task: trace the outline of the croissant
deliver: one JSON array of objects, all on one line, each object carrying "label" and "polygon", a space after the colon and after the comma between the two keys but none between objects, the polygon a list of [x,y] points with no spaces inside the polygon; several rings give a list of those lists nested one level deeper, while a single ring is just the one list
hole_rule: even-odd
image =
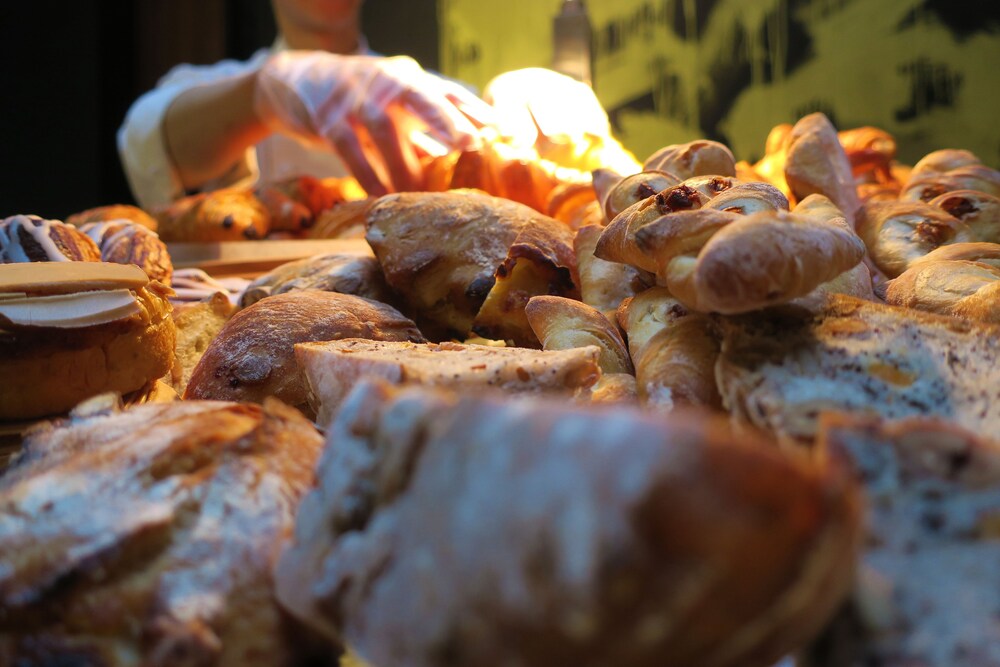
[{"label": "croissant", "polygon": [[745,215],[762,211],[789,210],[789,203],[787,197],[776,187],[768,183],[756,182],[736,184],[731,188],[720,193],[709,201],[703,208],[739,213]]},{"label": "croissant", "polygon": [[704,175],[736,176],[735,159],[729,148],[718,142],[707,140],[697,140],[685,144],[669,145],[657,151],[647,159],[643,166],[643,171],[662,171],[674,174],[683,179]]},{"label": "croissant", "polygon": [[842,211],[850,226],[854,228],[855,214],[860,205],[857,195],[851,164],[841,144],[835,129],[826,116],[821,113],[813,113],[802,118],[796,123],[788,137],[787,160],[784,168],[785,178],[796,199],[800,201],[810,194],[821,194],[827,197]]},{"label": "croissant", "polygon": [[921,178],[911,178],[900,192],[900,201],[929,201],[944,194],[961,190],[971,190],[978,191],[995,196],[1000,196],[1000,172],[981,165],[968,165],[945,172],[937,173]]},{"label": "croissant", "polygon": [[966,190],[957,190],[936,197],[928,202],[933,206],[940,208],[967,225],[978,241],[1000,243],[1000,198],[980,191]]},{"label": "croissant", "polygon": [[[831,280],[859,263],[864,256],[865,246],[835,207],[821,195],[809,195],[794,212],[764,212],[742,217],[716,232],[698,253],[697,259],[685,254],[676,258],[666,267],[666,285],[674,296],[688,307],[701,312],[740,313],[788,301],[807,294],[824,282]],[[826,217],[817,212],[826,210],[837,213],[834,217]]]},{"label": "croissant", "polygon": [[531,298],[525,308],[525,313],[532,328],[544,350],[562,350],[595,345],[600,349],[599,365],[603,373],[633,373],[634,369],[626,347],[616,327],[599,311],[579,301],[562,297],[542,295]]},{"label": "croissant", "polygon": [[628,336],[628,344],[634,365],[640,401],[668,409],[691,405],[717,408],[722,405],[714,377],[714,365],[719,352],[719,343],[712,331],[707,316],[689,311],[664,288],[654,287],[624,302],[618,313],[619,321]]},{"label": "croissant", "polygon": [[577,261],[582,302],[596,309],[610,319],[614,318],[615,313],[623,300],[638,293],[647,287],[647,282],[639,270],[632,266],[623,263],[606,261],[595,256],[594,252],[603,228],[597,225],[589,225],[579,229],[574,239],[574,249]]},{"label": "croissant", "polygon": [[961,167],[981,164],[981,160],[970,151],[961,149],[943,149],[929,153],[916,163],[911,171],[910,178],[915,179],[924,178],[931,175],[947,172]]},{"label": "croissant", "polygon": [[987,322],[1000,323],[1000,268],[977,262],[961,260],[936,260],[917,263],[886,285],[885,300],[891,305],[895,305]]},{"label": "croissant", "polygon": [[897,146],[894,137],[880,128],[865,126],[839,132],[838,138],[848,158],[856,182],[885,183],[893,181],[891,165],[896,156]]},{"label": "croissant", "polygon": [[704,208],[694,211],[684,211],[661,217],[638,230],[635,235],[635,249],[642,254],[644,264],[650,265],[657,278],[658,284],[665,285],[670,266],[674,261],[683,256],[694,258],[715,233],[726,226],[742,219],[741,215],[733,211]]},{"label": "croissant", "polygon": [[665,171],[643,171],[620,180],[612,187],[603,199],[604,213],[608,221],[612,220],[620,213],[634,204],[667,189],[680,184],[682,179]]},{"label": "croissant", "polygon": [[890,278],[896,277],[908,268],[913,261],[940,246],[951,243],[970,242],[976,238],[967,225],[941,209],[922,202],[870,202],[859,210],[857,225],[858,233],[864,241],[869,254],[876,266]]}]

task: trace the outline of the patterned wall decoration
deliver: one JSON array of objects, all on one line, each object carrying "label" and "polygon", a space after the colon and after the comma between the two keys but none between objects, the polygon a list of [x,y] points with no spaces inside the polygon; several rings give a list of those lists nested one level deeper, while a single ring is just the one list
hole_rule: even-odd
[{"label": "patterned wall decoration", "polygon": [[[586,0],[593,32],[594,89],[611,117],[617,136],[641,159],[663,145],[705,137],[727,142],[739,158],[757,159],[771,126],[823,110],[840,129],[874,124],[896,135],[903,161],[914,162],[929,151],[945,147],[969,148],[990,165],[1000,168],[1000,128],[996,110],[1000,105],[1000,3],[975,0]],[[482,87],[499,72],[522,67],[549,65],[552,55],[552,22],[561,0],[439,0],[440,58],[443,73]]]}]

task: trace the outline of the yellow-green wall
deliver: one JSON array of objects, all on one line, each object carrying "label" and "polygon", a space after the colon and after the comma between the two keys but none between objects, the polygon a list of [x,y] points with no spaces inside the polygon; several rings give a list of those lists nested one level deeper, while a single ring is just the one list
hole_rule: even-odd
[{"label": "yellow-green wall", "polygon": [[[840,128],[876,124],[896,135],[903,161],[912,162],[931,150],[946,147],[969,148],[991,165],[1000,167],[1000,33],[948,26],[939,14],[924,8],[927,0],[589,0],[587,4],[595,34],[594,89],[616,124],[616,135],[641,159],[661,146],[707,136],[727,141],[739,158],[759,158],[769,128],[818,109],[828,113]],[[500,71],[550,64],[552,21],[562,0],[439,0],[442,72],[481,87]],[[983,15],[998,14],[984,2]],[[982,28],[997,26],[984,18]]]}]

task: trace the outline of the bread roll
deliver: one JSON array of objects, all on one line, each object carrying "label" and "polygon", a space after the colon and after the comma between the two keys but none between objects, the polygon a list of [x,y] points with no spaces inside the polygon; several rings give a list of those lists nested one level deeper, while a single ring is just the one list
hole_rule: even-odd
[{"label": "bread roll", "polygon": [[268,296],[309,289],[350,294],[391,304],[393,297],[385,281],[378,263],[374,257],[347,253],[331,253],[285,263],[251,282],[240,295],[239,304],[241,308],[247,307]]},{"label": "bread roll", "polygon": [[94,262],[34,262],[0,265],[0,293],[6,293],[0,304],[0,420],[23,420],[65,412],[84,399],[105,392],[115,391],[124,394],[139,391],[166,373],[174,360],[175,327],[170,316],[169,289],[157,282],[151,282],[138,267]]},{"label": "bread roll", "polygon": [[788,137],[787,156],[784,171],[787,182],[796,199],[800,201],[810,194],[821,194],[831,200],[844,215],[850,226],[854,228],[856,212],[860,205],[857,195],[850,162],[838,138],[837,132],[826,116],[821,113],[813,113],[802,118],[796,123]]},{"label": "bread roll", "polygon": [[669,145],[657,151],[647,159],[643,166],[643,171],[662,171],[674,174],[683,179],[704,175],[735,176],[735,159],[729,148],[718,142],[707,140],[697,140],[685,144]]},{"label": "bread roll", "polygon": [[911,179],[915,180],[929,177],[967,166],[980,165],[981,161],[977,156],[968,150],[956,149],[943,149],[929,153],[916,163],[911,172]]},{"label": "bread roll", "polygon": [[647,281],[639,270],[626,264],[599,259],[594,255],[595,249],[602,232],[603,228],[596,225],[589,225],[578,230],[574,240],[574,249],[576,254],[580,283],[581,298],[582,302],[598,310],[612,321],[619,306],[623,300],[636,294],[647,287]]},{"label": "bread roll", "polygon": [[351,295],[309,290],[302,290],[265,298],[235,314],[212,341],[193,372],[184,394],[184,399],[206,399],[261,403],[271,395],[292,406],[308,411],[306,387],[303,375],[295,360],[294,347],[296,343],[354,338],[401,341],[424,341],[423,336],[413,323],[390,306]]},{"label": "bread roll", "polygon": [[721,404],[714,376],[714,368],[719,349],[718,341],[706,316],[689,311],[664,288],[656,287],[645,291],[624,303],[619,312],[619,320],[627,335],[629,348],[634,365],[640,400],[649,405],[668,410],[688,406],[718,408]]},{"label": "bread roll", "polygon": [[327,636],[349,644],[361,659],[379,666],[403,661],[412,667],[521,665],[525,667],[595,664],[647,667],[663,664],[766,667],[813,635],[842,600],[852,580],[852,564],[860,533],[860,502],[850,476],[829,459],[816,464],[785,456],[757,437],[734,439],[723,424],[694,414],[649,415],[621,406],[574,408],[562,402],[447,394],[422,388],[399,390],[366,383],[350,395],[329,433],[330,444],[317,468],[317,487],[300,505],[293,547],[284,553],[277,568],[278,598],[296,616]]},{"label": "bread roll", "polygon": [[1000,323],[1000,268],[972,261],[954,260],[936,260],[916,264],[886,285],[885,300],[889,304],[987,322]]},{"label": "bread roll", "polygon": [[0,581],[0,660],[9,665],[202,665],[216,667],[272,666],[295,667],[334,653],[332,644],[318,640],[279,608],[274,595],[272,568],[291,531],[297,503],[311,482],[323,438],[297,411],[273,401],[261,406],[179,401],[141,405],[120,413],[91,413],[39,427],[26,436],[23,453],[0,479],[0,553],[4,553]]},{"label": "bread roll", "polygon": [[941,195],[929,201],[930,205],[937,206],[957,219],[966,224],[978,241],[993,243],[1000,243],[1000,198],[981,192],[969,190],[958,190]]}]

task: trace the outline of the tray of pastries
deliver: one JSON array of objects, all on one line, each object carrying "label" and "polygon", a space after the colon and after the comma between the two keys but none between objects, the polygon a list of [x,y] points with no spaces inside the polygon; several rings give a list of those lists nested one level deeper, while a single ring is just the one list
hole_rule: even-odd
[{"label": "tray of pastries", "polygon": [[874,127],[838,130],[819,113],[773,128],[760,161],[741,161],[724,145],[707,139],[663,147],[631,172],[563,169],[492,145],[436,158],[426,165],[426,190],[369,198],[351,179],[311,179],[195,195],[157,211],[106,205],[60,221],[11,214],[0,226],[0,665],[367,665],[371,667],[587,666],[814,667],[1000,666],[1000,174],[964,149],[935,150],[910,167],[897,161],[895,138]]}]

